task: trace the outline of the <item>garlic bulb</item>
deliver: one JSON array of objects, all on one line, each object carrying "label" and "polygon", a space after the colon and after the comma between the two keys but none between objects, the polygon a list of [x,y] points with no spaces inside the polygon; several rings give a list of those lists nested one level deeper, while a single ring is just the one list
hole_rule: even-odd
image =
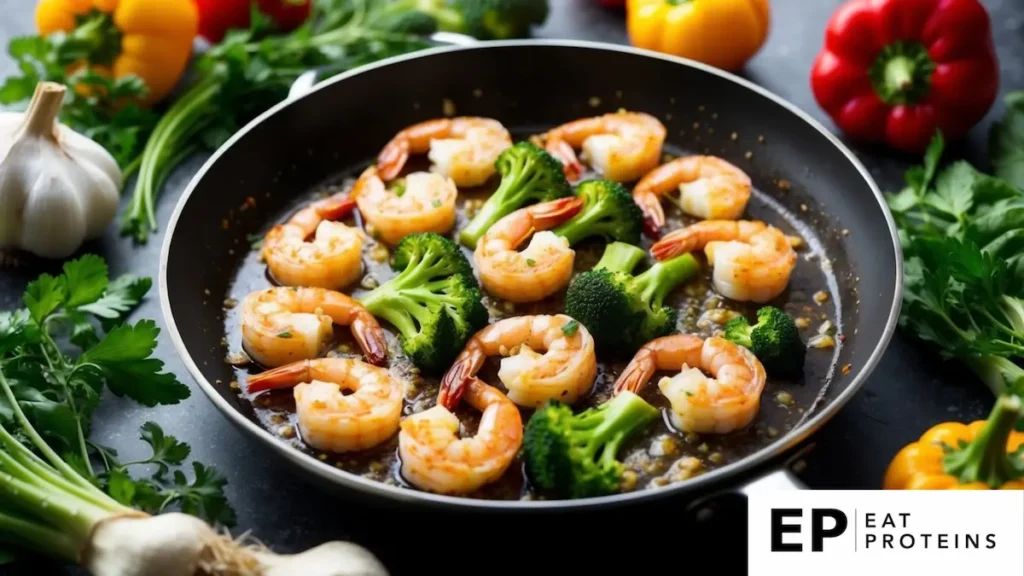
[{"label": "garlic bulb", "polygon": [[56,121],[67,89],[62,85],[45,82],[39,84],[29,107],[25,113],[0,113],[0,248],[15,247],[45,258],[65,258],[76,252],[83,242],[100,236],[117,214],[122,174],[114,158],[102,146]]}]

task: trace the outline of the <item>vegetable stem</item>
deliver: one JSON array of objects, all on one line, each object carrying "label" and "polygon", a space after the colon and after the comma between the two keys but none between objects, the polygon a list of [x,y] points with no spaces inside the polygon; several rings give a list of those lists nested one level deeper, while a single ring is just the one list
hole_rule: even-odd
[{"label": "vegetable stem", "polygon": [[[65,376],[62,372],[54,370],[52,361],[45,345],[40,348],[50,367],[51,371],[63,389],[68,402],[68,406],[74,415],[76,424],[76,434],[81,457],[86,471],[91,478],[95,475],[91,465],[85,440],[85,435],[82,426],[82,420],[81,415],[76,406],[73,395],[68,384],[68,380],[71,375]],[[47,330],[43,329],[42,333],[47,343],[55,350],[60,350]],[[58,351],[58,361],[65,365],[66,363]]]},{"label": "vegetable stem", "polygon": [[93,485],[89,490],[70,481],[56,472],[37,456],[26,448],[12,436],[8,433],[6,429],[0,426],[0,440],[7,452],[19,464],[40,478],[75,496],[101,507],[114,511],[124,509]]},{"label": "vegetable stem", "polygon": [[944,457],[943,466],[945,472],[958,478],[962,484],[977,482],[983,482],[993,489],[998,488],[1008,481],[1017,479],[1024,475],[1024,463],[1007,453],[1008,439],[1021,415],[1021,397],[1003,394],[999,396],[985,425],[970,444],[949,453]]},{"label": "vegetable stem", "polygon": [[645,255],[644,251],[638,247],[624,242],[612,242],[607,245],[602,256],[593,269],[607,269],[611,271],[630,273],[643,259]]},{"label": "vegetable stem", "polygon": [[43,454],[50,463],[55,468],[71,481],[83,487],[99,491],[98,489],[75,472],[73,468],[61,459],[45,442],[31,424],[22,410],[2,370],[0,370],[0,384],[17,421],[34,446]]},{"label": "vegetable stem", "polygon": [[61,493],[55,488],[19,479],[7,472],[0,472],[0,496],[37,517],[42,518],[79,542],[85,542],[88,538],[93,526],[100,521],[110,516],[110,512],[83,501],[78,500]]},{"label": "vegetable stem", "polygon": [[30,549],[41,554],[55,556],[69,563],[77,563],[79,550],[75,539],[58,531],[34,521],[6,512],[0,512],[0,540],[12,544]]}]

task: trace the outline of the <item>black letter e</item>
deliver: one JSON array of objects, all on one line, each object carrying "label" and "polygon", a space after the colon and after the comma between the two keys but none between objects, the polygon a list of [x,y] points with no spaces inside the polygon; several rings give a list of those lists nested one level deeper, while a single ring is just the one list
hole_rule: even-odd
[{"label": "black letter e", "polygon": [[791,552],[802,552],[802,544],[798,543],[782,543],[782,537],[783,533],[800,533],[801,527],[795,524],[783,524],[783,518],[790,517],[798,518],[802,516],[802,509],[771,509],[772,518],[771,551],[776,552],[788,551]]}]

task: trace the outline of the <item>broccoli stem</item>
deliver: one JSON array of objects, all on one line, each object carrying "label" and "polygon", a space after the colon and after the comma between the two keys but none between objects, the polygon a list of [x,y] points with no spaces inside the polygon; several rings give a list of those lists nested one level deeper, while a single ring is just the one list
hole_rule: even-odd
[{"label": "broccoli stem", "polygon": [[985,425],[970,444],[945,455],[943,462],[944,472],[958,478],[962,484],[977,482],[983,482],[993,489],[998,488],[1008,481],[1018,479],[1024,476],[1024,467],[1015,456],[1007,453],[1007,444],[1015,425],[1021,416],[1021,399],[1017,396],[1000,395]]},{"label": "broccoli stem", "polygon": [[502,180],[496,191],[490,196],[467,226],[460,233],[460,242],[470,248],[475,249],[478,241],[494,223],[520,207],[522,202],[523,178],[531,172],[525,169],[512,170]]},{"label": "broccoli stem", "polygon": [[395,327],[406,338],[413,337],[417,332],[417,323],[421,326],[429,320],[429,311],[424,307],[398,293],[395,286],[391,284],[393,280],[382,285],[360,300],[364,307],[373,315],[386,321]]},{"label": "broccoli stem", "polygon": [[637,395],[628,391],[624,391],[600,407],[580,416],[572,433],[574,444],[585,446],[584,455],[589,459],[595,459],[600,451],[600,463],[609,466],[617,465],[616,455],[623,441],[639,429],[658,417],[659,411]]},{"label": "broccoli stem", "polygon": [[642,261],[645,255],[644,251],[636,246],[622,242],[612,242],[607,245],[601,258],[593,269],[599,269],[603,268],[615,272],[631,273],[634,268]]},{"label": "broccoli stem", "polygon": [[552,232],[557,235],[567,239],[570,245],[575,245],[579,242],[597,231],[596,224],[607,215],[599,210],[585,210],[575,217],[553,229]]},{"label": "broccoli stem", "polygon": [[664,299],[675,287],[696,275],[699,270],[699,263],[691,254],[687,253],[675,258],[657,263],[636,278],[638,286],[642,287],[642,298],[645,302],[649,302],[656,306],[661,306]]}]

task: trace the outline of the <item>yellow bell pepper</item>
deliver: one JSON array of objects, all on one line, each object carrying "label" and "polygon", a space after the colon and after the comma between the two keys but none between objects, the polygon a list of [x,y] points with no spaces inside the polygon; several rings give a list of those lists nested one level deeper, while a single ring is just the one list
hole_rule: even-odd
[{"label": "yellow bell pepper", "polygon": [[44,36],[57,32],[66,32],[68,41],[74,42],[75,53],[81,52],[83,59],[71,66],[71,72],[86,65],[101,75],[118,78],[129,75],[136,75],[146,84],[147,92],[139,104],[147,107],[162,99],[173,90],[188,65],[199,23],[198,10],[193,0],[40,0],[36,10],[36,22],[39,33]]},{"label": "yellow bell pepper", "polygon": [[1024,434],[1013,429],[1022,415],[1020,398],[1016,396],[1003,396],[998,398],[990,417],[984,421],[977,421],[968,425],[954,422],[938,424],[930,429],[917,441],[906,446],[896,454],[884,477],[883,486],[886,490],[986,490],[990,489],[1013,490],[1024,490],[1024,459],[1018,450],[1024,443]]},{"label": "yellow bell pepper", "polygon": [[627,29],[631,44],[638,47],[699,61],[724,70],[735,72],[742,68],[745,63],[758,52],[766,40],[770,24],[770,10],[768,0],[627,0]]}]

